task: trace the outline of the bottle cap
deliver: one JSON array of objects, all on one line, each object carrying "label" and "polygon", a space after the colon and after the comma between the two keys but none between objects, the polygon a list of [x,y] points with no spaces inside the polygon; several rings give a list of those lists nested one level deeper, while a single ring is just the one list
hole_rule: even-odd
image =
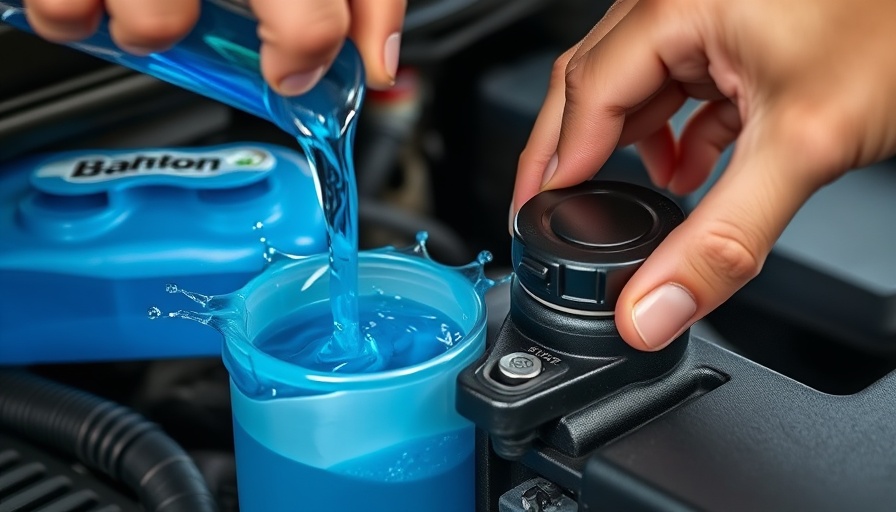
[{"label": "bottle cap", "polygon": [[606,181],[592,181],[573,187],[543,192],[535,196],[520,209],[515,220],[512,258],[517,280],[532,296],[551,307],[584,315],[611,315],[623,287],[643,262],[672,230],[684,221],[684,214],[675,202],[656,191],[629,183]]}]

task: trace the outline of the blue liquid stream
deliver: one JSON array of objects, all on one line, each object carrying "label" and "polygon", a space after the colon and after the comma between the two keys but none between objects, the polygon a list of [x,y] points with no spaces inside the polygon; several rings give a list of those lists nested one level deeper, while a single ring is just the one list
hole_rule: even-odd
[{"label": "blue liquid stream", "polygon": [[[321,360],[331,362],[330,370],[349,366],[358,367],[358,361],[372,357],[375,361],[378,349],[375,340],[370,336],[362,336],[359,326],[358,291],[358,268],[357,195],[351,147],[353,132],[351,128],[344,136],[335,139],[327,138],[326,134],[316,134],[312,137],[302,137],[296,138],[314,167],[313,172],[317,179],[326,222],[329,242],[330,284],[330,298],[332,314],[332,334],[327,345],[321,349]],[[365,369],[370,372],[379,369],[375,365]]]}]

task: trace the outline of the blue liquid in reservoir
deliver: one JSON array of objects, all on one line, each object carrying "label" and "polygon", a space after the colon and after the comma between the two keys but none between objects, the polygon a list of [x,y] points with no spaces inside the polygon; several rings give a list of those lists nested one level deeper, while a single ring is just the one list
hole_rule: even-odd
[{"label": "blue liquid in reservoir", "polygon": [[[278,343],[262,342],[258,348],[277,357],[313,370],[349,373],[382,371],[423,362],[450,348],[462,335],[457,324],[440,312],[422,304],[376,296],[358,297],[358,201],[351,147],[353,128],[340,132],[326,122],[310,127],[312,137],[297,137],[313,168],[320,192],[329,240],[329,283],[330,287],[329,316],[325,308],[302,308],[301,319],[286,320],[278,325],[302,325],[295,334],[276,337]],[[276,353],[272,352],[274,346],[283,346]],[[342,133],[334,139],[332,133]]]},{"label": "blue liquid in reservoir", "polygon": [[237,477],[240,482],[240,503],[245,512],[354,511],[379,512],[449,512],[474,510],[473,486],[469,483],[474,470],[473,447],[474,428],[468,427],[427,438],[414,440],[324,469],[309,466],[275,453],[257,441],[235,419],[234,430],[237,461]]},{"label": "blue liquid in reservoir", "polygon": [[458,325],[433,308],[418,302],[394,296],[376,295],[363,295],[358,300],[358,326],[361,338],[369,341],[371,347],[361,356],[347,361],[342,353],[335,353],[331,342],[333,319],[330,305],[325,302],[305,305],[292,314],[277,321],[258,334],[255,343],[260,350],[279,359],[313,370],[351,372],[364,371],[370,368],[390,370],[409,366],[427,361],[448,350],[463,338],[464,334]]}]

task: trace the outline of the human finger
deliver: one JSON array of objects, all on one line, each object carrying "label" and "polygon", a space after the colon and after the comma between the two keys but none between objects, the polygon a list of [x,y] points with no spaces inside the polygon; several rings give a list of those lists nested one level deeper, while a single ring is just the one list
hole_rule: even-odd
[{"label": "human finger", "polygon": [[566,75],[573,59],[578,59],[592,48],[625,17],[639,0],[619,0],[612,5],[604,16],[586,36],[582,41],[559,57],[554,63],[545,100],[531,132],[525,148],[520,155],[510,211],[511,220],[518,209],[529,199],[539,192],[545,180],[545,170],[554,167],[553,155],[555,154],[562,121],[565,99]]},{"label": "human finger", "polygon": [[119,47],[130,53],[143,55],[168,49],[191,31],[199,16],[199,0],[165,0],[139,1],[131,0],[106,0],[106,10],[109,16],[109,27],[110,35]]},{"label": "human finger", "polygon": [[632,9],[637,4],[639,0],[616,0],[608,9],[602,18],[576,46],[573,54],[569,60],[569,66],[573,67],[577,64],[578,60],[602,40],[604,36],[612,30]]},{"label": "human finger", "polygon": [[349,5],[346,0],[250,0],[251,7],[259,22],[258,34],[262,42],[260,55],[262,73],[267,82],[280,93],[287,96],[299,95],[311,89],[327,71],[340,50],[348,33],[350,25]]},{"label": "human finger", "polygon": [[[640,2],[596,45],[571,66],[565,78],[565,101],[559,135],[555,151],[543,173],[542,189],[553,189],[575,185],[588,179],[602,166],[619,142],[627,115],[661,93],[669,77],[666,66],[660,57],[653,38],[643,36],[649,25],[639,14]],[[653,133],[668,119],[651,119],[655,126]]]},{"label": "human finger", "polygon": [[102,15],[102,0],[26,0],[24,3],[26,16],[30,25],[39,36],[51,41],[61,43],[76,41],[88,37],[96,30]]},{"label": "human finger", "polygon": [[644,350],[658,350],[669,343],[694,322],[716,308],[759,272],[774,243],[798,209],[824,182],[817,176],[832,176],[829,167],[835,159],[807,158],[804,149],[812,149],[816,154],[826,151],[818,141],[793,143],[798,128],[775,130],[778,121],[768,121],[745,128],[727,170],[685,222],[675,230],[645,262],[626,285],[617,304],[616,323],[623,338],[634,347]]},{"label": "human finger", "polygon": [[622,147],[635,143],[642,161],[653,184],[660,188],[665,188],[673,175],[677,158],[677,145],[669,121],[672,115],[679,110],[688,97],[677,82],[672,82],[661,88],[659,92],[629,113],[626,116],[617,146]]},{"label": "human finger", "polygon": [[726,99],[703,104],[690,118],[682,131],[678,147],[679,153],[676,169],[668,185],[669,190],[674,194],[683,195],[693,192],[705,182],[723,152],[737,137],[741,129],[740,115],[735,104]]},{"label": "human finger", "polygon": [[635,144],[642,162],[647,170],[652,183],[659,188],[665,188],[674,174],[677,151],[677,147],[672,129],[669,123],[665,123],[658,129],[639,140]]},{"label": "human finger", "polygon": [[371,87],[381,89],[389,87],[394,84],[399,62],[401,32],[406,6],[406,0],[350,0],[351,16],[350,36],[356,44],[365,64],[366,80]]},{"label": "human finger", "polygon": [[565,100],[565,75],[568,62],[575,52],[575,47],[564,53],[555,61],[549,82],[549,88],[526,145],[520,154],[509,218],[512,220],[519,208],[529,199],[538,193],[541,188],[545,169],[551,166],[550,160],[556,149]]}]

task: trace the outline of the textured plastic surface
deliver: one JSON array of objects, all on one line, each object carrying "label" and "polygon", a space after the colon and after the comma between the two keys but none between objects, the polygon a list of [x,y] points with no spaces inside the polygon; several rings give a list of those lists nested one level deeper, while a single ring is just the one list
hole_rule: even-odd
[{"label": "textured plastic surface", "polygon": [[233,296],[245,298],[245,307],[250,313],[244,334],[227,333],[223,360],[230,371],[241,511],[322,510],[408,511],[423,508],[434,511],[472,510],[473,504],[473,426],[454,411],[454,380],[458,371],[480,355],[484,347],[486,314],[481,294],[464,274],[416,256],[385,252],[366,252],[360,254],[360,291],[377,289],[437,308],[467,331],[466,339],[432,360],[413,366],[376,373],[345,374],[313,372],[273,357],[255,347],[253,337],[300,305],[328,300],[329,290],[325,255],[288,263],[249,284]]},{"label": "textured plastic surface", "polygon": [[520,283],[532,294],[548,303],[574,310],[612,313],[624,285],[654,249],[684,218],[681,209],[668,198],[647,188],[622,182],[592,181],[578,186],[538,194],[521,208],[514,222],[513,265]]},{"label": "textured plastic surface", "polygon": [[240,287],[264,267],[262,235],[285,250],[301,255],[326,252],[327,242],[322,213],[309,169],[299,154],[280,147],[261,144],[231,144],[198,149],[160,149],[133,151],[83,151],[40,156],[10,164],[0,172],[0,288],[4,297],[0,311],[0,364],[17,364],[220,355],[221,337],[206,327],[146,319],[147,308],[155,304],[165,309],[174,298],[163,293],[167,282],[215,293],[224,293]]},{"label": "textured plastic surface", "polygon": [[[199,19],[190,33],[169,50],[144,56],[131,55],[119,49],[109,35],[108,18],[104,19],[93,36],[70,46],[95,56],[142,72],[272,121],[288,133],[295,135],[305,134],[319,124],[334,122],[340,125],[328,128],[337,132],[343,128],[346,110],[356,110],[356,103],[363,90],[363,72],[359,57],[353,44],[347,42],[329,71],[313,89],[300,96],[289,98],[281,97],[268,87],[259,70],[259,41],[257,33],[257,22],[242,2],[228,0],[204,0]],[[25,31],[32,32],[24,13],[21,0],[1,0],[0,5],[0,20]]]},{"label": "textured plastic surface", "polygon": [[731,377],[725,385],[600,448],[589,463],[582,484],[581,501],[589,505],[583,510],[671,510],[662,504],[687,504],[691,510],[720,511],[788,510],[837,511],[845,510],[890,511],[896,501],[894,454],[896,450],[896,411],[892,397],[896,394],[896,373],[891,373],[855,395],[837,396],[821,393],[764,368],[701,339],[691,339],[692,360],[715,369]]},{"label": "textured plastic surface", "polygon": [[[896,408],[892,403],[896,390],[896,373],[891,373],[857,394],[836,396],[820,392],[760,366],[699,337],[691,337],[684,362],[670,375],[646,386],[627,390],[565,418],[557,430],[549,426],[548,434],[568,430],[588,452],[580,457],[566,457],[548,444],[554,439],[549,435],[518,464],[510,464],[489,452],[480,452],[480,476],[489,506],[481,510],[498,511],[496,497],[536,474],[578,494],[579,511],[708,511],[801,510],[824,511],[858,510],[880,512],[892,510],[896,495],[893,455],[896,451]],[[652,403],[674,404],[675,381],[689,374],[717,381],[717,376],[725,376],[726,382],[648,419],[627,418],[632,413],[647,412]],[[630,425],[606,436],[597,433],[608,425]]]},{"label": "textured plastic surface", "polygon": [[39,447],[0,431],[0,511],[39,510],[58,512],[139,512],[144,509],[131,498],[110,487],[107,483],[88,472],[75,470],[70,460],[59,457],[58,453],[47,451],[45,447]]},{"label": "textured plastic surface", "polygon": [[[678,338],[666,349],[653,353],[634,350],[621,339],[612,317],[579,316],[547,307],[527,293],[516,280],[512,287],[510,314],[498,334],[487,355],[460,373],[458,381],[457,409],[492,436],[494,450],[503,457],[513,459],[522,457],[534,439],[560,418],[624,388],[655,379],[672,371],[680,361],[687,346],[687,333]],[[538,376],[518,384],[507,385],[496,375],[498,361],[505,355],[517,352],[532,354],[543,361],[543,369]],[[657,409],[655,405],[645,402],[645,406]]]},{"label": "textured plastic surface", "polygon": [[802,207],[779,239],[759,276],[746,286],[740,295],[769,310],[872,352],[896,353],[896,238],[893,227],[896,220],[896,161],[891,160],[863,169],[853,171],[819,191]]}]

